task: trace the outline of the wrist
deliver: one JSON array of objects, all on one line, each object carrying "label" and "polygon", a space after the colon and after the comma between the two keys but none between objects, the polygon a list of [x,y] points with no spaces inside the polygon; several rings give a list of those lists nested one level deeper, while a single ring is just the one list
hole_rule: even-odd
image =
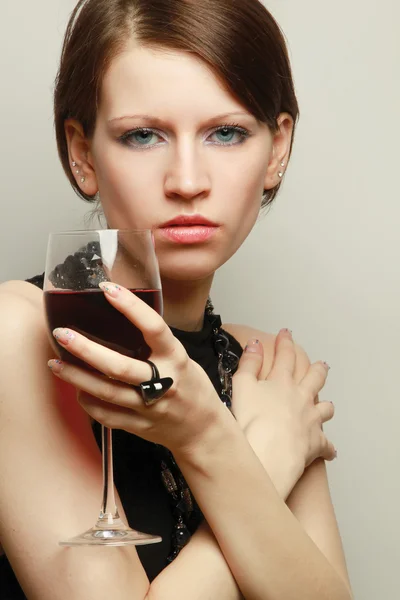
[{"label": "wrist", "polygon": [[303,467],[298,459],[289,455],[285,456],[282,456],[280,460],[277,459],[273,464],[267,467],[267,472],[271,480],[279,495],[285,502],[291,493],[304,471]]},{"label": "wrist", "polygon": [[173,453],[178,464],[184,464],[207,475],[209,463],[222,452],[223,456],[234,444],[238,436],[244,437],[242,432],[231,412],[221,403],[213,415],[208,421],[207,426],[202,429],[196,437],[188,441],[185,445],[175,449]]},{"label": "wrist", "polygon": [[289,439],[289,443],[279,443],[276,439],[266,440],[264,431],[258,426],[253,428],[246,428],[245,432],[246,438],[254,453],[263,467],[277,491],[280,497],[285,501],[302,475],[305,467],[301,459],[301,454]]}]

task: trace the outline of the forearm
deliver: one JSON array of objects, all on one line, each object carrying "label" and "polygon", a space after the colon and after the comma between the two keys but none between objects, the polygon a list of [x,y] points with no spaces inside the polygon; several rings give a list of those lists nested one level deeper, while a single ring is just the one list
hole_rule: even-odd
[{"label": "forearm", "polygon": [[160,573],[152,583],[146,600],[216,600],[242,600],[244,599],[214,536],[207,523],[202,523],[187,545],[173,562]]},{"label": "forearm", "polygon": [[[205,520],[191,539],[189,544],[183,549],[173,563],[163,570],[153,582],[150,589],[148,600],[195,600],[201,600],[218,598],[218,600],[240,600],[244,599],[213,533]],[[298,479],[292,468],[288,467],[282,459],[272,478],[275,487],[283,500],[287,499]],[[206,572],[208,577],[203,577]]]},{"label": "forearm", "polygon": [[197,446],[195,451],[178,455],[176,459],[204,514],[215,536],[228,565],[244,597],[249,600],[350,600],[350,594],[346,586],[333,567],[304,530],[287,506],[234,420],[230,417],[224,420],[224,427],[216,426],[210,429],[202,444]]}]

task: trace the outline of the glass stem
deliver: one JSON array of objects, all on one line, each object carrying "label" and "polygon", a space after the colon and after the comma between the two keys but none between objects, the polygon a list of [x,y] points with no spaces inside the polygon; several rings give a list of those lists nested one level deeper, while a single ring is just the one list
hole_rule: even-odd
[{"label": "glass stem", "polygon": [[103,526],[106,525],[111,526],[115,524],[120,524],[120,519],[115,500],[114,486],[113,469],[112,433],[112,430],[102,425],[102,449],[103,471],[103,497],[100,515],[100,521]]}]

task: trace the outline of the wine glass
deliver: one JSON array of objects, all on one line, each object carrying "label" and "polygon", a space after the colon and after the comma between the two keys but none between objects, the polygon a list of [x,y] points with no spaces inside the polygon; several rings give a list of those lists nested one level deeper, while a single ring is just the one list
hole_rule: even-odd
[{"label": "wine glass", "polygon": [[[151,352],[140,330],[108,302],[98,283],[105,281],[114,282],[132,291],[162,316],[163,304],[160,275],[151,230],[117,230],[107,229],[50,233],[48,243],[44,287],[44,299],[46,316],[51,344],[62,360],[96,372],[94,368],[70,353],[53,338],[52,331],[58,327],[71,328],[89,339],[134,359],[147,360]],[[72,539],[60,541],[61,546],[92,545],[141,545],[162,542],[161,536],[139,532],[130,528],[121,520],[115,503],[112,456],[112,431],[102,425],[103,495],[99,517],[94,527]]]}]

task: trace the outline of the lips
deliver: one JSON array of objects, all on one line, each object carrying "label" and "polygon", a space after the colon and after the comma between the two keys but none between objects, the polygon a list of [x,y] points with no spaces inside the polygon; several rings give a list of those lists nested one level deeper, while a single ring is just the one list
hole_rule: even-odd
[{"label": "lips", "polygon": [[180,244],[196,244],[205,242],[213,237],[219,230],[220,226],[201,215],[180,215],[174,218],[160,226],[160,232],[163,238],[172,242]]},{"label": "lips", "polygon": [[176,217],[165,223],[160,226],[161,228],[174,227],[183,227],[197,226],[214,227],[218,227],[219,225],[207,219],[201,215],[180,215]]}]

